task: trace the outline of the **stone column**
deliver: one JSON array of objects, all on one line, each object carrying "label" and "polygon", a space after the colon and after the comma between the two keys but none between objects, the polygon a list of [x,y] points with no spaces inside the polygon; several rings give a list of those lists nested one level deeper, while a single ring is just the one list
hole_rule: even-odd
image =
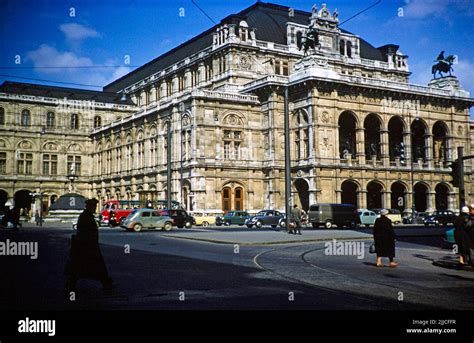
[{"label": "stone column", "polygon": [[427,196],[427,202],[426,206],[427,208],[427,212],[433,212],[435,209],[435,198],[436,192],[434,191],[428,191]]},{"label": "stone column", "polygon": [[387,130],[381,130],[380,133],[381,137],[380,142],[381,144],[380,149],[381,157],[383,164],[385,167],[389,166],[390,162],[389,147],[389,131]]},{"label": "stone column", "polygon": [[341,199],[342,191],[341,189],[337,189],[335,190],[336,194],[336,203],[341,203]]},{"label": "stone column", "polygon": [[386,191],[382,191],[382,207],[385,208],[391,208],[391,194],[392,192],[388,190],[384,190]]},{"label": "stone column", "polygon": [[356,158],[359,164],[359,165],[363,165],[366,163],[365,158],[365,142],[364,133],[365,129],[362,127],[358,127],[360,128],[356,128]]},{"label": "stone column", "polygon": [[454,191],[452,191],[448,193],[448,210],[450,210],[454,211],[458,210],[457,201],[458,196],[458,192]]},{"label": "stone column", "polygon": [[431,134],[426,134],[425,137],[425,159],[428,168],[432,168],[433,166],[433,135]]},{"label": "stone column", "polygon": [[403,134],[403,141],[405,148],[405,161],[406,165],[408,165],[415,162],[412,158],[412,146],[411,131],[404,131]]},{"label": "stone column", "polygon": [[367,208],[367,190],[361,190],[357,192],[358,203],[358,207],[361,208]]}]

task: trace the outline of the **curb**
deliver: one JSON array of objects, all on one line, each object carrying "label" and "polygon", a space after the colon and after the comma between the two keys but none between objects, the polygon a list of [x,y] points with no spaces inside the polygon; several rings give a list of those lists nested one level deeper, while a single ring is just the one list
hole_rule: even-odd
[{"label": "curb", "polygon": [[226,241],[203,238],[186,237],[175,235],[162,234],[161,237],[174,238],[211,243],[232,245],[237,244],[243,246],[263,246],[270,245],[291,244],[302,243],[323,242],[334,239],[343,240],[372,240],[372,237],[352,237],[336,238],[332,237],[315,239],[299,240],[278,241],[272,242],[249,243],[245,243],[234,241]]}]

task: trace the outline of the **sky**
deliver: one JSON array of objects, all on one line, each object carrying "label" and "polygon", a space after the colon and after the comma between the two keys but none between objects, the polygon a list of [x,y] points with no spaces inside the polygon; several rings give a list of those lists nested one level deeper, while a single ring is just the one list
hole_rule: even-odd
[{"label": "sky", "polygon": [[[0,83],[5,80],[46,84],[99,90],[107,84],[211,27],[230,14],[236,13],[252,5],[256,0],[127,0],[0,0]],[[377,5],[345,23],[341,27],[363,38],[376,47],[391,43],[399,45],[402,52],[409,56],[410,83],[425,85],[432,79],[431,67],[439,52],[444,50],[446,55],[458,55],[458,61],[454,68],[454,75],[458,77],[462,86],[474,96],[474,0],[382,0]],[[331,12],[337,7],[341,23],[379,0],[326,0],[327,6]],[[310,12],[314,2],[320,8],[323,1],[283,0],[267,1]],[[67,82],[62,84],[36,80]],[[206,16],[195,4],[205,12]]]}]

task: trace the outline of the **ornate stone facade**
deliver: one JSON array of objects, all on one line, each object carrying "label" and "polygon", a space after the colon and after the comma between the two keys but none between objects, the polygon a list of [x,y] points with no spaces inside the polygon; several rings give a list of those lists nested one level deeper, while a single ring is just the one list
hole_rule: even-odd
[{"label": "ornate stone facade", "polygon": [[[105,91],[127,96],[138,108],[129,115],[113,121],[120,111],[128,112],[132,107],[118,109],[87,137],[78,135],[76,144],[84,149],[89,172],[79,188],[101,199],[165,199],[167,183],[167,149],[171,148],[171,199],[180,201],[186,209],[220,212],[236,209],[255,211],[265,208],[284,209],[284,138],[283,121],[284,105],[283,90],[288,86],[291,128],[292,198],[306,208],[314,202],[337,202],[354,203],[360,208],[388,207],[421,211],[457,207],[457,189],[452,187],[449,164],[456,156],[456,146],[464,146],[465,155],[471,154],[472,134],[469,109],[474,102],[462,88],[434,84],[430,87],[410,85],[407,57],[393,44],[375,48],[359,37],[338,28],[338,12],[331,14],[325,6],[312,12],[294,11],[282,6],[257,3],[235,15],[230,16],[210,30],[183,44],[179,49],[157,59],[105,87]],[[306,57],[298,48],[309,24],[318,31],[319,46]],[[471,164],[466,165],[466,194],[472,197]],[[72,131],[60,137],[65,141],[75,140]],[[65,189],[67,182],[63,173],[58,192]],[[39,140],[48,141],[36,132],[34,144],[39,148]],[[167,140],[167,122],[171,120],[171,141]],[[65,142],[50,140],[66,152]],[[15,151],[12,144],[19,144],[19,137],[9,143],[10,152]],[[24,182],[18,177],[7,182]],[[9,112],[21,113],[19,107]]]}]

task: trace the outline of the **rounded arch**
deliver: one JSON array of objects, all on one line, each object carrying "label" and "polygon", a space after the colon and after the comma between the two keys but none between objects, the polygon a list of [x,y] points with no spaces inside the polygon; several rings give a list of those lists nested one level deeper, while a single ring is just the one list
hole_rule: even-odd
[{"label": "rounded arch", "polygon": [[438,183],[435,187],[435,206],[436,210],[447,210],[449,206],[449,200],[450,188],[446,183],[442,182],[443,183]]},{"label": "rounded arch", "polygon": [[44,143],[42,149],[42,150],[53,151],[57,151],[58,149],[58,144],[54,142],[50,141]]},{"label": "rounded arch", "polygon": [[411,134],[412,142],[411,141],[412,149],[412,161],[416,161],[419,159],[426,160],[427,135],[429,131],[428,126],[424,120],[420,118],[415,118],[412,122],[410,127],[412,136]]},{"label": "rounded arch", "polygon": [[384,186],[380,181],[376,180],[373,180],[368,183],[366,188],[367,190],[367,208],[370,209],[378,209],[383,207],[383,201],[382,194],[384,190]]},{"label": "rounded arch", "polygon": [[338,120],[339,132],[339,150],[341,158],[346,158],[350,157],[355,158],[356,156],[356,130],[358,126],[358,119],[355,113],[351,111],[343,111],[339,116]]},{"label": "rounded arch", "polygon": [[23,139],[17,143],[17,147],[18,149],[27,150],[32,150],[35,148],[35,144],[31,140],[27,139]]},{"label": "rounded arch", "polygon": [[20,113],[20,122],[21,126],[26,126],[24,127],[31,126],[31,109],[27,108],[23,108]]},{"label": "rounded arch", "polygon": [[293,183],[293,185],[298,195],[300,205],[303,210],[307,212],[309,209],[309,181],[303,178],[297,178]]},{"label": "rounded arch", "polygon": [[350,204],[355,205],[357,209],[359,207],[358,200],[357,196],[360,189],[360,184],[354,180],[346,180],[341,183],[341,203],[346,204]]},{"label": "rounded arch", "polygon": [[366,159],[372,159],[374,156],[378,161],[381,157],[381,139],[382,121],[379,115],[375,113],[369,113],[364,120],[364,131],[365,151]]},{"label": "rounded arch", "polygon": [[239,112],[234,110],[229,110],[231,111],[226,111],[221,115],[222,121],[221,121],[223,125],[230,126],[246,127],[248,126],[248,122],[246,116]]},{"label": "rounded arch", "polygon": [[391,208],[400,210],[402,212],[407,209],[406,203],[407,205],[407,197],[408,191],[407,193],[408,186],[403,182],[399,180],[394,182],[393,182],[390,187],[391,195],[391,202],[390,206]]},{"label": "rounded arch", "polygon": [[447,160],[448,145],[448,141],[449,129],[445,122],[441,121],[436,121],[432,128],[433,140],[433,157],[435,161],[443,161]]},{"label": "rounded arch", "polygon": [[14,207],[17,209],[22,209],[22,210],[26,215],[30,212],[32,201],[33,200],[31,194],[30,196],[31,191],[29,190],[22,189],[15,192],[14,197]]},{"label": "rounded arch", "polygon": [[306,126],[309,125],[309,117],[308,112],[306,109],[302,108],[293,112],[292,117],[292,127],[295,128],[302,126]]},{"label": "rounded arch", "polygon": [[240,211],[245,209],[245,190],[247,189],[244,182],[238,181],[228,181],[223,183],[223,187],[221,188],[221,192],[222,208],[223,212],[227,212],[231,210],[236,210]]},{"label": "rounded arch", "polygon": [[0,148],[10,148],[10,143],[6,140],[0,138]]},{"label": "rounded arch", "polygon": [[428,194],[430,190],[430,188],[428,184],[422,181],[420,181],[414,184],[414,203],[415,211],[420,212],[425,212],[428,208],[427,202],[428,198]]},{"label": "rounded arch", "polygon": [[403,119],[399,116],[392,116],[389,121],[387,126],[389,138],[389,151],[390,161],[395,161],[396,158],[400,159],[401,162],[404,163],[406,158],[405,146],[404,137],[404,132],[406,132],[406,124]]},{"label": "rounded arch", "polygon": [[[83,151],[83,149],[82,145],[77,143],[72,143],[74,144],[71,144],[67,147],[67,151],[70,152],[79,152]],[[110,140],[106,141],[109,142],[106,144],[110,144]]]}]

